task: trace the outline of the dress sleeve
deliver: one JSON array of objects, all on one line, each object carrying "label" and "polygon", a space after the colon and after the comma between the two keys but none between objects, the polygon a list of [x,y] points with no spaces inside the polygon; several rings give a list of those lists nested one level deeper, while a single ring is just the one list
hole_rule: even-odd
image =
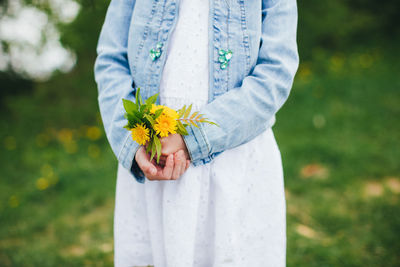
[{"label": "dress sleeve", "polygon": [[135,0],[112,0],[107,10],[106,18],[102,27],[97,47],[97,56],[94,67],[95,80],[98,86],[98,101],[101,115],[108,140],[115,155],[124,168],[128,169],[134,176],[137,181],[143,183],[145,178],[143,174],[134,162],[134,156],[139,146],[130,136],[130,132],[123,128],[126,122],[123,109],[122,98],[128,99],[134,102],[134,94],[135,96],[133,81],[130,71],[127,55],[127,48],[129,28],[135,4]]},{"label": "dress sleeve", "polygon": [[296,0],[262,0],[262,30],[257,62],[251,73],[245,77],[240,87],[228,91],[203,107],[200,111],[210,120],[218,123],[220,127],[208,124],[201,124],[199,128],[188,126],[189,135],[184,137],[193,165],[200,165],[206,163],[223,151],[238,146],[251,140],[263,132],[267,127],[268,123],[283,104],[288,97],[299,62],[296,39],[297,23],[297,7]]}]

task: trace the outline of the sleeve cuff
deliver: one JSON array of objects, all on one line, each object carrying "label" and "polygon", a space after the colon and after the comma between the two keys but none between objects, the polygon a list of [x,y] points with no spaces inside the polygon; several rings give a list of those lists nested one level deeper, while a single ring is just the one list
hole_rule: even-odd
[{"label": "sleeve cuff", "polygon": [[198,128],[191,125],[186,128],[188,132],[188,135],[183,135],[183,138],[188,150],[191,161],[194,166],[200,165],[210,161],[211,160],[210,155],[210,147],[205,134],[200,124],[199,128]]},{"label": "sleeve cuff", "polygon": [[137,182],[142,183],[146,182],[145,181],[145,176],[144,174],[138,165],[135,159],[135,157],[132,162],[131,172],[134,176]]},{"label": "sleeve cuff", "polygon": [[142,183],[146,182],[145,181],[145,176],[137,164],[136,160],[135,159],[135,155],[140,146],[134,141],[132,139],[130,133],[128,133],[123,146],[120,153],[118,157],[118,161],[120,162],[122,166],[131,172],[137,182]]}]

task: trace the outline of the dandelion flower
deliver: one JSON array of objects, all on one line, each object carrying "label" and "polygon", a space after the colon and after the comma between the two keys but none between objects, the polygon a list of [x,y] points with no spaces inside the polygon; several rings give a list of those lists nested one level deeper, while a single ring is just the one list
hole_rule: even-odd
[{"label": "dandelion flower", "polygon": [[153,103],[150,111],[151,114],[155,114],[155,112],[159,109],[163,108],[163,106],[154,104]]},{"label": "dandelion flower", "polygon": [[151,109],[150,112],[151,114],[155,114],[156,111],[160,109],[164,109],[163,110],[162,114],[167,115],[172,118],[176,120],[177,118],[178,120],[178,113],[173,109],[167,106],[161,105],[157,105],[153,104]]},{"label": "dandelion flower", "polygon": [[161,137],[165,137],[169,135],[169,133],[173,134],[177,133],[176,132],[177,123],[175,119],[165,114],[161,114],[156,120],[156,122],[154,125],[154,129],[160,136]]},{"label": "dandelion flower", "polygon": [[144,124],[136,124],[136,126],[135,127],[131,129],[131,133],[133,140],[137,142],[139,145],[143,145],[147,143],[146,142],[150,140],[149,133],[149,131]]},{"label": "dandelion flower", "polygon": [[173,109],[166,106],[164,106],[163,113],[163,114],[167,115],[175,120],[178,119],[178,113]]},{"label": "dandelion flower", "polygon": [[48,188],[50,184],[49,185],[49,181],[45,178],[43,177],[39,177],[41,178],[37,179],[36,183],[36,187],[40,190],[44,190]]}]

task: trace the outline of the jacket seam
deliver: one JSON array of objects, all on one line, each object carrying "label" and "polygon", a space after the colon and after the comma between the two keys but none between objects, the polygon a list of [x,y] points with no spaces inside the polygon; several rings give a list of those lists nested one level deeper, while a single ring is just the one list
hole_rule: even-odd
[{"label": "jacket seam", "polygon": [[198,127],[200,128],[200,132],[205,143],[207,147],[207,156],[209,156],[211,152],[211,148],[205,133],[202,127]]},{"label": "jacket seam", "polygon": [[247,32],[247,22],[246,11],[245,7],[244,0],[238,0],[240,6],[241,16],[241,26],[243,38],[244,49],[246,53],[246,73],[249,73],[250,71],[250,66],[251,56],[249,42],[249,36]]},{"label": "jacket seam", "polygon": [[[139,45],[136,56],[135,57],[135,62],[138,62],[139,57],[143,49],[145,41],[147,40],[147,36],[148,36],[150,22],[153,18],[154,15],[156,11],[155,10],[156,5],[154,1],[152,8],[151,15],[152,16],[149,16],[143,33],[143,37]],[[137,65],[133,64],[133,69],[136,74],[136,66]],[[132,18],[133,20],[133,15]]]},{"label": "jacket seam", "polygon": [[[159,24],[159,29],[163,28],[162,27],[162,26],[164,19],[166,6],[166,2],[164,1],[162,8],[161,19],[160,17]],[[161,39],[160,38],[160,35],[162,38],[162,31],[158,31],[157,34],[157,40]]]},{"label": "jacket seam", "polygon": [[[193,162],[193,156],[190,150],[191,149],[187,149],[189,156],[191,161]],[[183,140],[186,146],[186,148],[189,148],[188,144],[185,138],[182,137]]]}]

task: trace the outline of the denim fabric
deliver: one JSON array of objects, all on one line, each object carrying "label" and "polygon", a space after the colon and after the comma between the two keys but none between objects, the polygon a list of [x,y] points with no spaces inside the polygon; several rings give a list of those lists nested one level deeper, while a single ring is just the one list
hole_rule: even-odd
[{"label": "denim fabric", "polygon": [[[209,26],[209,102],[199,111],[221,127],[202,123],[200,128],[188,127],[189,135],[183,136],[193,165],[206,164],[222,152],[252,140],[275,123],[275,114],[286,100],[290,92],[299,61],[296,41],[297,19],[297,7],[296,0],[210,0]],[[134,155],[139,147],[130,136],[130,132],[122,127],[126,124],[122,102],[122,98],[134,101],[135,92],[139,86],[144,99],[158,92],[161,77],[166,58],[170,35],[174,28],[178,15],[179,0],[111,0],[100,35],[97,48],[97,56],[94,68],[96,81],[98,86],[98,98],[100,110],[108,140],[119,162],[134,175],[137,181],[143,183],[146,179],[134,161]],[[218,59],[218,49],[233,50],[233,56],[226,69],[221,69]],[[159,42],[163,43],[161,56],[154,61],[150,56],[150,51]]]}]

